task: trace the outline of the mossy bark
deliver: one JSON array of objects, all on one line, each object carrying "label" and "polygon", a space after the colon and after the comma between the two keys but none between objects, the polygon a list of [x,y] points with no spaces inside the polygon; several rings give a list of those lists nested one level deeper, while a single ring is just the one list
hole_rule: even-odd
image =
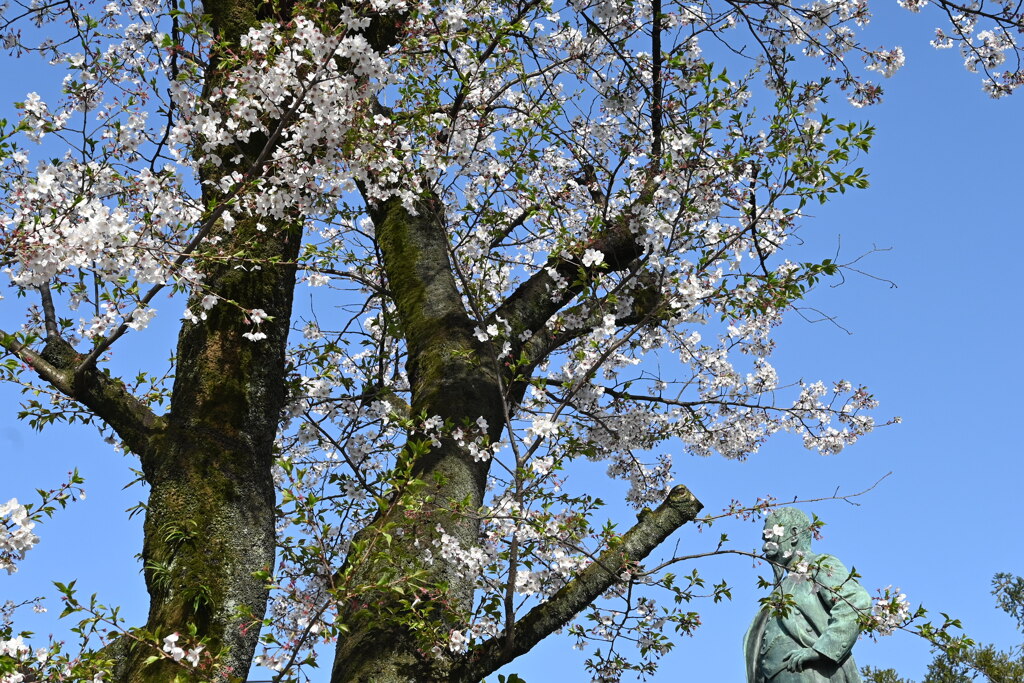
[{"label": "mossy bark", "polygon": [[[151,648],[131,647],[121,677],[123,681],[245,680],[252,661],[268,596],[267,580],[258,574],[273,571],[275,552],[275,492],[272,475],[276,429],[285,400],[285,349],[289,328],[302,221],[301,215],[282,220],[238,215],[231,230],[217,219],[208,235],[217,240],[200,243],[195,261],[205,280],[189,305],[200,310],[197,299],[212,293],[219,301],[199,323],[184,322],[178,341],[176,375],[165,428],[141,455],[144,476],[151,489],[144,527],[143,563],[151,603],[146,629],[157,638],[194,629],[209,653],[220,654],[216,675],[190,673],[166,658],[146,665]],[[241,35],[271,15],[284,20],[289,3],[266,3],[253,0],[212,0],[204,4],[215,42],[203,86],[209,94],[226,82],[227,73],[220,68],[218,55],[236,51]],[[256,136],[236,149],[220,151],[223,163],[200,168],[205,206],[216,207],[224,200],[215,190],[221,177],[234,171],[257,178],[261,170],[251,168],[252,160],[265,156],[266,139]],[[242,336],[253,327],[245,312],[259,308],[271,317],[259,325],[266,338],[255,342]]]},{"label": "mossy bark", "polygon": [[[481,416],[487,421],[489,438],[498,439],[505,424],[497,364],[488,347],[477,340],[453,277],[446,234],[436,201],[428,197],[417,205],[415,213],[407,211],[397,199],[370,206],[390,288],[394,295],[408,349],[407,368],[411,385],[411,413],[415,416],[439,416],[452,425],[474,424]],[[388,549],[373,549],[350,561],[340,574],[349,587],[371,586],[383,576],[396,577],[422,572],[415,584],[426,587],[424,598],[430,602],[429,629],[442,631],[456,625],[472,605],[472,581],[447,562],[422,563],[423,553],[439,535],[438,527],[468,549],[478,543],[479,523],[476,513],[482,503],[489,463],[475,460],[451,438],[441,437],[440,444],[426,449],[406,448],[409,476],[419,483],[419,504],[413,513],[398,502],[358,536],[366,544],[381,529],[397,539]],[[370,590],[352,608],[340,610],[339,618],[350,631],[338,643],[331,683],[366,681],[394,682],[446,680],[447,657],[425,648],[422,635],[409,626],[416,618],[395,593]],[[409,434],[413,443],[423,435]]]},{"label": "mossy bark", "polygon": [[[246,676],[253,655],[267,599],[266,581],[253,574],[273,571],[275,491],[271,474],[276,428],[285,400],[285,349],[300,234],[296,228],[279,222],[248,245],[279,261],[258,271],[235,270],[230,262],[207,272],[208,290],[245,308],[261,308],[275,319],[260,325],[267,338],[256,343],[241,336],[249,327],[238,307],[222,302],[209,311],[207,320],[184,326],[179,338],[177,371],[166,429],[142,460],[143,471],[151,489],[144,529],[143,561],[151,601],[147,629],[159,637],[194,626],[213,652],[224,649],[222,678]],[[142,666],[149,653],[138,648],[131,659],[127,681],[171,680],[183,670],[167,661]],[[233,233],[240,244],[246,244],[251,226],[239,222]]]}]

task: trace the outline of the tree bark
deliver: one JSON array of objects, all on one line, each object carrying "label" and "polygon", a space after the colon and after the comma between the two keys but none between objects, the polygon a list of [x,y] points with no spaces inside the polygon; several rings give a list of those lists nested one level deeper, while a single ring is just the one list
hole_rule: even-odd
[{"label": "tree bark", "polygon": [[[448,240],[435,199],[428,198],[418,204],[414,216],[396,198],[370,207],[389,284],[394,296],[408,348],[407,369],[411,386],[411,414],[415,417],[440,417],[454,427],[473,425],[480,416],[487,421],[489,438],[498,440],[505,424],[498,368],[489,348],[473,336],[473,323],[463,305],[448,257]],[[397,580],[419,573],[415,583],[424,589],[420,597],[430,603],[432,627],[441,629],[454,627],[472,606],[473,582],[442,560],[425,566],[422,551],[432,549],[441,529],[467,549],[478,543],[479,520],[476,514],[484,499],[488,462],[475,460],[449,436],[442,437],[439,445],[425,449],[414,445],[425,437],[414,431],[402,456],[405,469],[417,488],[417,503],[412,511],[397,495],[394,504],[357,537],[353,547],[365,546],[366,552],[351,554],[339,577],[346,585],[356,589],[378,583],[383,578]],[[360,590],[360,601],[341,609],[338,618],[349,630],[338,642],[331,683],[446,680],[447,657],[424,651],[424,636],[409,627],[414,616],[403,596],[383,590]],[[383,530],[398,540],[385,550],[371,544]]]},{"label": "tree bark", "polygon": [[[231,262],[206,270],[207,291],[248,308],[261,308],[274,319],[260,325],[268,338],[253,342],[241,336],[249,329],[239,308],[221,301],[200,324],[185,323],[179,337],[177,370],[166,430],[142,458],[143,473],[151,488],[144,529],[143,562],[151,602],[147,629],[159,638],[195,626],[200,637],[208,637],[212,653],[224,648],[224,676],[246,677],[254,653],[268,595],[266,579],[254,574],[273,572],[275,548],[274,520],[275,492],[271,474],[276,428],[286,399],[284,354],[290,319],[296,259],[301,236],[298,227],[279,222],[258,234],[252,219],[235,225],[230,246],[260,251],[261,271],[236,270]],[[125,681],[170,680],[181,668],[165,660],[144,667],[149,651],[134,647]]]},{"label": "tree bark", "polygon": [[[285,400],[285,357],[302,224],[300,215],[283,220],[241,215],[230,230],[217,217],[207,235],[220,241],[200,243],[194,263],[205,279],[189,303],[192,310],[203,310],[198,301],[205,295],[217,296],[217,302],[198,323],[184,322],[178,338],[176,375],[165,430],[141,456],[144,478],[151,488],[144,527],[143,563],[150,604],[147,630],[158,638],[193,628],[211,653],[220,655],[216,680],[245,680],[253,658],[268,597],[267,577],[274,571],[276,497],[272,475],[275,435]],[[221,56],[236,51],[241,36],[267,18],[271,6],[254,0],[209,0],[205,5],[214,42],[203,88],[207,96],[223,85],[229,75],[220,65]],[[213,210],[225,201],[217,181],[234,171],[255,179],[263,173],[254,160],[265,158],[274,140],[255,135],[247,144],[220,151],[221,164],[206,164],[200,168],[204,205]],[[165,658],[147,665],[150,648],[132,647],[122,677],[131,682],[189,679],[186,670]],[[255,342],[242,336],[253,328],[245,314],[261,308],[270,318],[259,325],[266,338]],[[272,10],[287,14],[289,3],[278,3]],[[193,679],[210,680],[209,673]]]}]

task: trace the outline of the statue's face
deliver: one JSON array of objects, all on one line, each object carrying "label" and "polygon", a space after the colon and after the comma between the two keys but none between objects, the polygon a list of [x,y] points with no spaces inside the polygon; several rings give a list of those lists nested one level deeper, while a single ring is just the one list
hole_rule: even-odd
[{"label": "statue's face", "polygon": [[770,518],[765,525],[763,534],[764,538],[763,553],[766,558],[772,562],[786,566],[793,558],[797,545],[798,531],[794,528],[776,524]]}]

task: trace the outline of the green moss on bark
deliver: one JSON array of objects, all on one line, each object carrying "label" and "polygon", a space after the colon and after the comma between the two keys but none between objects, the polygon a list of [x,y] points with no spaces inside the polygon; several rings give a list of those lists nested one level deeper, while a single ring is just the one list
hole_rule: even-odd
[{"label": "green moss on bark", "polygon": [[[284,351],[291,311],[299,231],[286,222],[270,222],[266,232],[257,231],[251,218],[222,235],[228,247],[265,263],[260,270],[236,269],[233,262],[214,261],[206,269],[205,289],[221,299],[199,324],[185,323],[179,337],[177,371],[167,425],[143,459],[143,472],[152,488],[147,510],[143,558],[151,605],[146,629],[158,638],[193,628],[211,652],[223,652],[221,669],[213,681],[244,677],[251,663],[268,595],[266,583],[257,574],[273,570],[275,495],[271,471],[277,422],[285,400]],[[125,681],[163,681],[188,672],[179,666],[165,661],[144,665],[153,650],[136,646],[129,658]],[[243,311],[260,307],[273,318],[260,324],[268,338],[254,343],[241,335],[250,328]]]},{"label": "green moss on bark", "polygon": [[[410,475],[421,482],[418,501],[399,502],[360,535],[362,541],[385,529],[396,539],[388,551],[350,557],[346,575],[352,588],[372,584],[376,577],[420,570],[428,594],[419,597],[429,608],[416,613],[400,595],[369,592],[377,614],[356,607],[340,614],[350,633],[339,641],[332,678],[333,683],[356,681],[447,681],[450,653],[433,650],[438,640],[444,640],[451,628],[459,627],[471,607],[472,581],[444,562],[421,566],[423,550],[431,548],[440,528],[468,549],[478,542],[479,524],[476,512],[482,502],[489,463],[475,460],[451,438],[441,436],[440,445],[423,450],[413,444],[431,441],[413,430],[406,451]],[[433,197],[418,202],[414,216],[395,198],[372,210],[378,240],[408,349],[407,368],[411,385],[411,414],[440,417],[456,426],[485,417],[491,439],[500,437],[504,421],[498,368],[489,345],[481,344],[473,335],[473,323],[464,308],[449,262],[447,237]]]}]

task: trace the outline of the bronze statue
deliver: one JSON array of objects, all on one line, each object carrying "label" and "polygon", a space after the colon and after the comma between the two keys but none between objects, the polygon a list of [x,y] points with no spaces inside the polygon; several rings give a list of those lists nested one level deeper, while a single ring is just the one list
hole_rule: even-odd
[{"label": "bronze statue", "polygon": [[804,513],[794,508],[781,508],[769,515],[765,523],[764,556],[774,564],[776,598],[758,612],[744,639],[748,683],[859,683],[861,679],[851,653],[860,630],[859,617],[871,610],[871,598],[839,560],[829,555],[817,555],[811,552],[811,522]]}]

